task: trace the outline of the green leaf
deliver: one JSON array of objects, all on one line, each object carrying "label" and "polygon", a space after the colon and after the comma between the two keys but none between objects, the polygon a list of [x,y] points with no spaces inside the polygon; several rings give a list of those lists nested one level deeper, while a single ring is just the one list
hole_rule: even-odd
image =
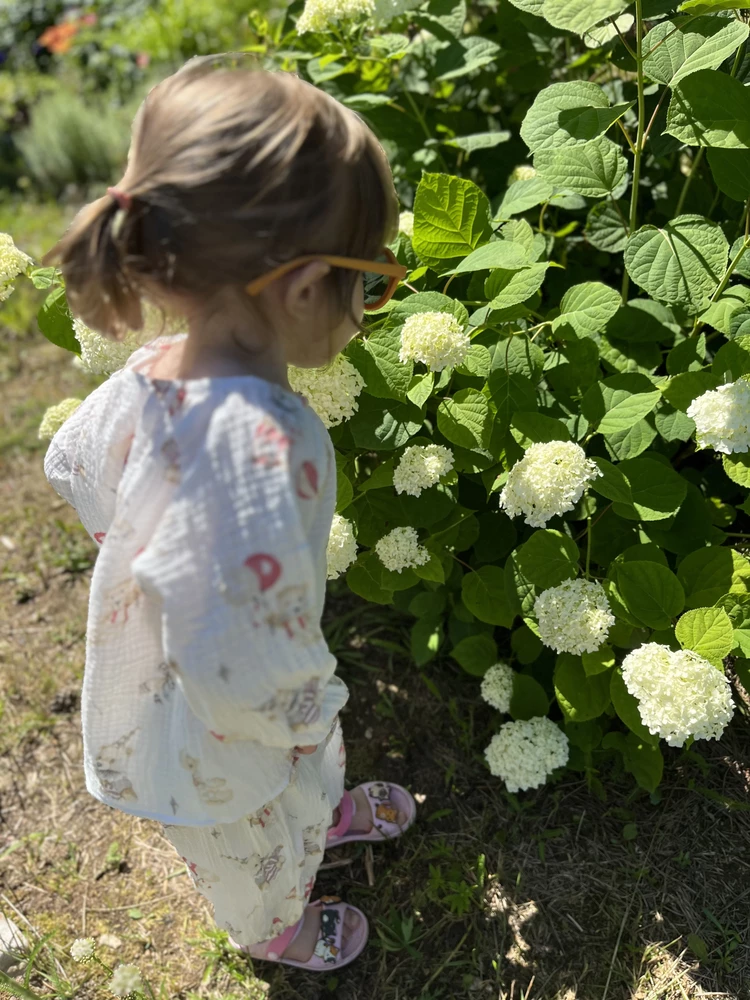
[{"label": "green leaf", "polygon": [[446,262],[457,262],[468,255],[481,244],[488,242],[491,234],[489,202],[484,194],[472,181],[445,174],[424,173],[418,185],[414,203],[415,223],[412,243],[416,253],[424,263],[438,268]]},{"label": "green leaf", "polygon": [[550,181],[556,188],[574,192],[587,197],[601,197],[611,193],[616,197],[622,196],[627,170],[627,163],[618,145],[603,135],[585,144],[561,149],[549,148],[539,150],[534,157],[534,165],[540,175]]},{"label": "green leaf", "polygon": [[676,410],[667,403],[655,413],[656,429],[665,441],[686,441],[690,439],[695,431],[695,422],[680,410]]},{"label": "green leaf", "polygon": [[623,202],[619,201],[615,204],[611,200],[603,201],[592,207],[588,215],[585,231],[586,238],[591,245],[598,249],[608,253],[618,253],[624,250],[627,240],[628,232],[625,220],[627,218],[628,206]]},{"label": "green leaf", "polygon": [[457,373],[483,378],[487,378],[489,374],[491,366],[491,358],[489,350],[481,344],[474,343],[470,347],[464,362],[455,369]]},{"label": "green leaf", "polygon": [[497,646],[491,636],[485,633],[475,635],[471,635],[463,639],[452,649],[450,656],[457,661],[466,672],[475,676],[483,676],[489,667],[498,662]]},{"label": "green leaf", "polygon": [[729,478],[744,488],[750,488],[750,454],[744,453],[739,454],[725,455],[722,456],[722,464],[725,472]]},{"label": "green leaf", "polygon": [[570,441],[570,434],[566,426],[560,420],[543,415],[533,411],[529,412],[519,411],[512,414],[511,425],[511,434],[518,444],[526,450],[533,443],[556,441]]},{"label": "green leaf", "polygon": [[546,716],[549,710],[550,700],[541,684],[530,675],[514,672],[513,681],[513,689],[510,702],[509,713],[513,720],[527,720],[541,716]]},{"label": "green leaf", "polygon": [[693,400],[704,393],[715,388],[720,384],[720,380],[710,372],[706,371],[682,373],[672,378],[663,392],[664,397],[672,406],[681,411],[686,411]]},{"label": "green leaf", "polygon": [[518,565],[526,578],[540,591],[559,585],[566,580],[573,579],[578,575],[578,563],[580,556],[578,547],[572,539],[558,531],[550,529],[542,529],[534,532],[528,540],[518,548],[516,553]]},{"label": "green leaf", "polygon": [[583,653],[581,657],[584,670],[587,677],[602,673],[611,669],[615,664],[615,655],[610,645],[604,644],[597,651],[590,653]]},{"label": "green leaf", "polygon": [[706,352],[706,341],[705,334],[701,333],[698,337],[689,337],[674,346],[667,356],[666,368],[669,374],[674,375],[690,370],[702,370]]},{"label": "green leaf", "polygon": [[488,401],[485,395],[474,389],[469,388],[458,391],[452,398],[446,398],[441,401],[437,410],[437,420],[439,431],[451,442],[466,449],[482,448],[486,446],[489,429],[490,414]]},{"label": "green leaf", "polygon": [[561,325],[569,324],[579,336],[589,336],[603,331],[620,306],[622,297],[616,290],[599,282],[590,281],[570,287],[563,296],[560,305],[560,315],[553,320],[552,329],[556,331]]},{"label": "green leaf", "polygon": [[528,252],[518,243],[502,239],[485,244],[472,252],[452,270],[443,272],[443,276],[499,268],[510,270],[517,270],[529,264]]},{"label": "green leaf", "polygon": [[549,265],[545,262],[529,265],[512,271],[501,268],[494,269],[486,281],[484,291],[489,301],[489,309],[500,309],[507,308],[525,301],[529,298],[542,286]]},{"label": "green leaf", "polygon": [[440,619],[433,616],[425,616],[416,622],[412,627],[410,635],[410,648],[411,654],[417,666],[421,667],[435,657],[443,640],[443,631]]},{"label": "green leaf", "polygon": [[696,18],[681,25],[666,19],[658,24],[648,33],[643,41],[643,51],[648,54],[644,61],[644,71],[650,79],[673,88],[679,82],[691,74],[704,69],[717,70],[728,56],[732,54],[748,36],[750,29],[746,23],[728,18],[709,17]]},{"label": "green leaf", "polygon": [[71,313],[68,306],[64,287],[57,287],[46,298],[37,315],[37,319],[40,331],[49,341],[57,346],[76,354],[80,354],[81,347],[75,336]]},{"label": "green leaf", "polygon": [[697,215],[681,215],[661,228],[647,225],[636,231],[628,240],[625,252],[625,266],[631,278],[651,296],[664,302],[691,306],[695,311],[704,308],[723,276],[727,264],[728,242],[719,225]]},{"label": "green leaf", "polygon": [[496,566],[484,566],[463,576],[461,585],[462,599],[465,606],[480,621],[509,628],[515,616],[507,597],[504,571]]},{"label": "green leaf", "polygon": [[495,214],[495,221],[510,219],[514,216],[536,206],[549,201],[553,194],[553,188],[550,181],[538,176],[529,179],[516,181],[510,185],[505,193]]},{"label": "green leaf", "polygon": [[597,24],[624,11],[629,4],[629,0],[544,0],[541,12],[542,16],[552,25],[567,31],[583,34]]},{"label": "green leaf", "polygon": [[390,605],[393,599],[393,591],[384,589],[381,583],[381,572],[382,566],[374,553],[365,553],[360,555],[356,562],[349,568],[346,574],[346,580],[349,587],[354,593],[368,601],[379,604]]},{"label": "green leaf", "polygon": [[690,611],[682,615],[675,628],[675,634],[682,647],[693,651],[720,666],[723,659],[735,645],[733,625],[725,610],[714,607],[701,607]]},{"label": "green leaf", "polygon": [[540,91],[526,115],[521,127],[521,136],[532,153],[542,149],[572,146],[589,141],[602,134],[628,110],[634,102],[611,107],[605,92],[595,84],[583,80],[563,83],[553,83]]},{"label": "green leaf", "polygon": [[667,114],[666,132],[688,145],[707,146],[735,149],[750,147],[750,95],[739,80],[719,71],[706,69],[691,75],[681,81],[673,91]]},{"label": "green leaf", "polygon": [[579,722],[597,718],[605,711],[610,702],[610,683],[608,673],[598,674],[587,677],[580,657],[569,654],[561,654],[557,657],[554,675],[554,685],[556,697],[566,719],[570,721]]},{"label": "green leaf", "polygon": [[624,767],[634,776],[639,786],[653,793],[660,783],[663,773],[663,757],[659,746],[637,736],[631,731],[626,737],[623,754]]},{"label": "green leaf", "polygon": [[716,12],[737,9],[745,9],[750,8],[750,0],[718,0],[687,0],[679,6],[679,10],[691,14],[707,12]]},{"label": "green leaf", "polygon": [[[750,301],[750,288],[744,285],[737,284],[728,287],[715,302],[713,302],[700,318],[702,322],[713,327],[728,336],[738,337],[737,330],[732,335],[732,317],[741,310],[746,310]],[[750,345],[750,337],[746,343]]]},{"label": "green leaf", "polygon": [[501,130],[493,132],[476,133],[468,136],[457,137],[443,141],[443,144],[449,146],[460,149],[469,154],[477,150],[492,148],[501,143],[507,142],[511,137],[511,132],[506,130]]},{"label": "green leaf", "polygon": [[388,402],[387,409],[382,401],[363,393],[358,399],[359,407],[353,418],[347,424],[358,447],[367,450],[387,450],[399,448],[406,444],[410,438],[420,430],[423,420],[421,413],[416,407],[408,403]]},{"label": "green leaf", "polygon": [[661,394],[645,376],[634,373],[614,376],[602,382],[596,382],[585,393],[581,402],[581,411],[588,421],[597,428],[597,432],[606,435],[626,431],[640,421],[656,407],[661,400]]},{"label": "green leaf", "polygon": [[544,648],[542,643],[538,636],[525,624],[514,630],[511,636],[511,647],[516,656],[521,664],[530,664],[534,662],[538,659]]},{"label": "green leaf", "polygon": [[677,576],[685,590],[685,606],[689,608],[699,608],[705,605],[715,604],[726,594],[745,594],[750,588],[750,562],[738,552],[723,546],[711,545],[705,548],[697,549],[686,556],[677,568]]},{"label": "green leaf", "polygon": [[607,325],[606,333],[608,337],[631,342],[658,342],[671,341],[680,328],[671,310],[662,304],[649,299],[633,299],[620,307]]},{"label": "green leaf", "polygon": [[391,312],[388,320],[389,325],[401,326],[409,316],[422,312],[450,312],[465,327],[468,323],[469,315],[467,310],[460,301],[435,291],[428,291],[410,295],[405,299],[398,302]]},{"label": "green leaf", "polygon": [[414,567],[413,571],[416,576],[421,579],[441,584],[445,583],[445,572],[441,560],[435,553],[431,553],[429,561],[427,563]]},{"label": "green leaf", "polygon": [[619,719],[635,734],[644,741],[653,745],[657,744],[659,740],[658,735],[650,733],[641,720],[637,699],[628,691],[619,668],[611,674],[610,693],[612,704]]},{"label": "green leaf", "polygon": [[508,372],[501,368],[497,368],[491,372],[488,383],[490,393],[497,410],[497,419],[503,428],[510,424],[512,414],[518,410],[527,411],[537,409],[537,399],[535,387],[531,380],[522,375]]},{"label": "green leaf", "polygon": [[723,381],[725,377],[729,380],[737,380],[746,374],[750,373],[750,337],[738,337],[723,346],[717,351],[712,364],[712,373],[719,379]]},{"label": "green leaf", "polygon": [[707,158],[715,183],[720,190],[734,200],[745,202],[750,195],[750,149],[728,149],[712,147],[708,149]]},{"label": "green leaf", "polygon": [[425,405],[432,393],[434,385],[434,373],[430,371],[426,373],[414,375],[407,392],[407,399],[420,409]]},{"label": "green leaf", "polygon": [[400,343],[400,336],[398,331],[386,328],[375,331],[365,339],[352,341],[348,349],[348,355],[365,379],[368,393],[383,398],[395,399],[406,403],[408,390],[412,380],[413,363],[401,363],[399,359]]},{"label": "green leaf", "polygon": [[496,344],[492,356],[491,370],[502,369],[513,374],[520,374],[537,383],[541,378],[546,359],[544,352],[521,332],[517,332]]},{"label": "green leaf", "polygon": [[649,521],[660,520],[671,516],[679,510],[687,491],[687,482],[669,466],[645,456],[641,456],[622,462],[616,466],[601,458],[594,459],[603,474],[592,481],[591,488],[614,502],[613,512],[627,519]]},{"label": "green leaf", "polygon": [[477,35],[468,35],[455,40],[439,51],[435,65],[436,80],[453,80],[473,72],[493,62],[501,51],[499,45],[490,39]]},{"label": "green leaf", "polygon": [[30,269],[27,275],[35,288],[40,290],[49,288],[56,283],[58,274],[58,268],[53,266],[49,267],[35,267]]},{"label": "green leaf", "polygon": [[607,449],[611,456],[619,461],[637,457],[650,447],[657,435],[656,428],[646,419],[639,421],[630,428],[609,434],[604,438]]},{"label": "green leaf", "polygon": [[652,561],[629,561],[618,566],[616,572],[617,586],[628,610],[635,618],[652,629],[664,629],[670,627],[673,619],[682,611],[685,605],[685,593],[676,575],[666,567]]},{"label": "green leaf", "polygon": [[342,98],[342,103],[353,110],[358,112],[365,111],[390,104],[394,99],[386,94],[379,93],[375,94],[371,93],[358,93]]}]

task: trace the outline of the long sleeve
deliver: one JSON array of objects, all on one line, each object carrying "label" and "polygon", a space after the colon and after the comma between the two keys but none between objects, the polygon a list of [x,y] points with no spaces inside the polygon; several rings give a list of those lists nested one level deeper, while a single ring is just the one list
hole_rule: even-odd
[{"label": "long sleeve", "polygon": [[336,661],[327,646],[320,625],[326,577],[310,544],[310,525],[331,522],[321,509],[324,478],[335,473],[317,427],[292,429],[257,410],[251,411],[241,396],[231,396],[211,418],[205,442],[185,468],[180,469],[180,455],[172,455],[172,470],[179,469],[179,481],[147,544],[132,562],[132,574],[143,593],[160,603],[164,654],[192,711],[219,740],[254,740],[270,748],[322,743],[349,694],[346,687],[334,674]]}]

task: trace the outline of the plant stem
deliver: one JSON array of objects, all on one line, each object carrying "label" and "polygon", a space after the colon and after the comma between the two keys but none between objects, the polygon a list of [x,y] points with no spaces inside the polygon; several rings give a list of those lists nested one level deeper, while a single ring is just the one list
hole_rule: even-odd
[{"label": "plant stem", "polygon": [[[635,146],[629,224],[630,235],[634,233],[636,229],[638,199],[645,124],[645,107],[643,59],[643,0],[636,0],[635,4],[636,14],[636,38],[637,48],[636,53],[637,75],[638,111],[638,128]],[[622,298],[623,304],[627,302],[629,286],[629,276],[625,268],[623,277],[622,292]]]},{"label": "plant stem", "polygon": [[[414,116],[420,125],[427,139],[432,139],[433,137],[430,131],[423,114],[419,109],[412,95],[408,89],[404,89],[403,92],[407,99],[412,109]],[[439,149],[436,150],[437,155],[445,170],[448,170],[447,164]]]},{"label": "plant stem", "polygon": [[585,571],[587,581],[590,577],[590,563],[591,555],[592,533],[592,524],[591,517],[590,514],[587,518],[587,540],[586,563],[586,567]]},{"label": "plant stem", "polygon": [[705,147],[701,146],[696,154],[693,158],[690,169],[685,179],[678,201],[675,211],[675,217],[680,215],[688,192],[694,176],[705,152]]}]

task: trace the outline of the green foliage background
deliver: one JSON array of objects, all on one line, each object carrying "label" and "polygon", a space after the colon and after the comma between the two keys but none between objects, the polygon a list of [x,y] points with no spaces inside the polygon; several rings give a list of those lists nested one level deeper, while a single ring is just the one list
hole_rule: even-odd
[{"label": "green foliage background", "polygon": [[[696,450],[688,406],[695,396],[750,373],[750,219],[750,105],[747,4],[690,0],[679,9],[671,0],[507,0],[468,5],[462,0],[430,0],[377,31],[367,22],[333,24],[325,34],[296,34],[297,3],[276,16],[250,14],[253,42],[248,47],[267,68],[292,69],[365,117],[387,150],[404,208],[415,211],[413,238],[401,234],[392,248],[411,273],[393,301],[370,321],[365,339],[353,342],[346,353],[367,381],[354,418],[330,431],[339,457],[338,511],[355,525],[360,552],[345,581],[358,596],[410,613],[412,654],[428,685],[437,657],[450,657],[477,680],[502,657],[515,667],[512,718],[551,714],[572,742],[570,764],[601,792],[601,776],[614,762],[652,793],[663,775],[662,746],[644,727],[618,667],[628,651],[648,641],[692,649],[750,685],[750,564],[741,547],[750,535],[750,455]],[[580,443],[603,471],[573,511],[537,530],[500,512],[497,498],[511,468],[533,441],[570,440]],[[557,656],[539,640],[532,604],[541,591],[580,574],[602,581],[617,619],[606,646],[594,654]],[[400,329],[415,311],[449,311],[470,329],[473,344],[465,365],[433,375],[422,366],[399,362]],[[456,473],[416,498],[394,492],[392,472],[406,446],[433,441],[452,448]],[[395,574],[384,568],[372,546],[395,526],[415,526],[432,557],[425,566]],[[57,307],[55,323],[39,320],[50,338],[68,347]],[[535,170],[513,174],[519,164]]]}]

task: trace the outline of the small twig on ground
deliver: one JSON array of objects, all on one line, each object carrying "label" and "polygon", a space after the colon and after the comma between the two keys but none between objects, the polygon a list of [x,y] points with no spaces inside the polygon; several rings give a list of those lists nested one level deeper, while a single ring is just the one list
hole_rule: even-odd
[{"label": "small twig on ground", "polygon": [[364,858],[366,872],[368,880],[368,885],[373,888],[375,884],[374,865],[373,854],[372,849],[372,845],[368,844],[365,851]]}]

